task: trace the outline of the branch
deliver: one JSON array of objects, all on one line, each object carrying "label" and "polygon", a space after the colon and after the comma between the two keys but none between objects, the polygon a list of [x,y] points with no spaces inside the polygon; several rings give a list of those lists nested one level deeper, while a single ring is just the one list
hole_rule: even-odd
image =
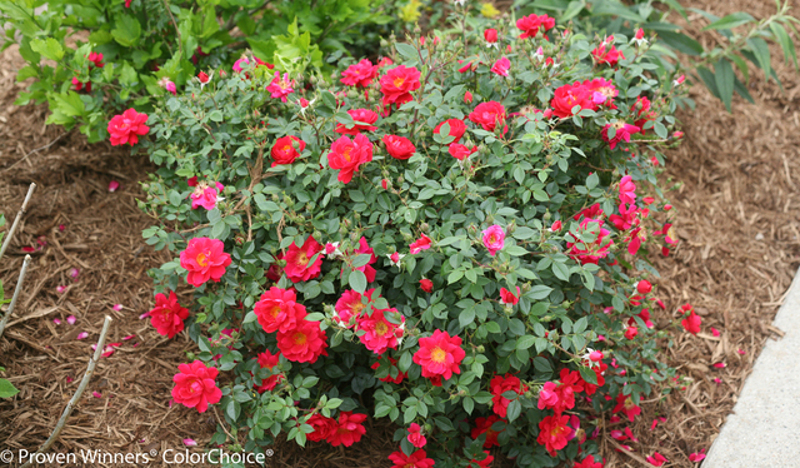
[{"label": "branch", "polygon": [[[59,435],[76,404],[80,398],[93,374],[96,365],[100,358],[104,346],[105,338],[112,320],[110,316],[106,315],[102,330],[93,356],[89,361],[87,369],[76,392],[70,400],[67,405],[53,432],[45,442],[32,456],[29,460],[34,458],[37,454],[45,452],[57,439]],[[24,464],[19,468],[29,468],[32,462],[28,461]]]},{"label": "branch", "polygon": [[12,239],[16,230],[21,217],[25,214],[28,202],[31,198],[36,187],[36,183],[31,183],[29,189],[21,207],[9,231],[4,243],[0,249],[0,258],[1,260]]},{"label": "branch", "polygon": [[8,321],[14,309],[22,288],[29,263],[31,259],[30,255],[26,255],[23,263],[13,296],[8,309],[0,322],[0,336],[1,338]]}]

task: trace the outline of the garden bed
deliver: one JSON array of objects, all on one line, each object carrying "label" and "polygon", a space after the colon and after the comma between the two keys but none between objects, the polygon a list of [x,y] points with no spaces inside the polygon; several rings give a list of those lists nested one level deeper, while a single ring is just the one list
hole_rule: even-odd
[{"label": "garden bed", "polygon": [[[137,184],[150,169],[144,157],[131,157],[127,150],[114,149],[105,143],[90,145],[75,131],[62,136],[62,128],[44,126],[45,107],[15,107],[14,71],[21,65],[12,47],[2,55],[0,113],[0,210],[12,219],[31,180],[39,185],[24,225],[0,271],[9,290],[22,261],[21,246],[38,246],[36,239],[43,235],[47,244],[35,253],[18,316],[48,313],[11,326],[0,346],[9,377],[22,392],[14,400],[0,402],[0,440],[7,440],[4,448],[35,450],[46,439],[83,372],[105,314],[115,318],[108,341],[123,343],[114,354],[102,360],[89,388],[57,444],[57,450],[101,449],[138,452],[182,448],[184,438],[195,438],[202,447],[214,430],[215,412],[201,414],[181,406],[168,407],[173,374],[195,345],[184,335],[168,341],[138,316],[152,308],[152,281],[145,272],[168,259],[144,245],[140,231],[154,222],[138,210],[134,199],[141,194]],[[776,330],[769,327],[800,260],[800,154],[800,117],[792,108],[800,91],[800,82],[792,70],[774,62],[786,92],[756,76],[750,89],[757,105],[735,101],[732,116],[705,89],[693,89],[698,110],[681,114],[686,135],[682,147],[669,153],[667,176],[684,185],[670,195],[678,212],[675,224],[681,242],[674,253],[656,265],[665,277],[656,283],[669,311],[690,300],[704,319],[704,331],[696,337],[676,334],[669,362],[692,380],[662,403],[646,405],[632,429],[640,442],[631,444],[635,455],[617,454],[609,441],[602,448],[610,466],[642,466],[639,460],[659,450],[676,466],[693,466],[686,454],[708,448],[730,410],[765,339]],[[392,427],[368,427],[367,438],[346,451],[322,445],[306,452],[292,443],[278,446],[271,466],[377,466],[396,448],[391,439]],[[733,10],[754,10],[749,4],[713,6],[710,1],[705,7],[719,16]],[[113,179],[123,186],[111,194],[107,187]],[[654,417],[668,418],[650,431]],[[90,333],[87,340],[75,340],[82,330]],[[77,282],[70,277],[70,268],[79,269]],[[68,315],[78,317],[74,326],[65,322]],[[727,363],[723,370],[710,367],[717,362]],[[709,327],[719,329],[720,337],[713,336]],[[62,295],[56,287],[69,286]]]}]

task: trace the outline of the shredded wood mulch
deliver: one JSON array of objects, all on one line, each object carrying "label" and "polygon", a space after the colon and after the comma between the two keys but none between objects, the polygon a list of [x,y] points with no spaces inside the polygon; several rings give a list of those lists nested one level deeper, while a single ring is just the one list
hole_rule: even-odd
[{"label": "shredded wood mulch", "polygon": [[[140,231],[154,223],[136,207],[136,198],[144,196],[137,185],[152,168],[144,158],[104,143],[89,145],[80,133],[44,124],[47,113],[45,106],[16,107],[12,103],[23,86],[15,82],[15,72],[22,64],[14,46],[0,55],[0,212],[12,221],[31,181],[40,185],[0,269],[8,296],[13,290],[26,246],[37,247],[18,308],[0,343],[0,365],[8,368],[4,374],[22,391],[14,399],[0,401],[0,448],[35,450],[47,439],[84,372],[105,315],[114,318],[107,343],[122,343],[111,356],[103,358],[53,451],[103,450],[110,452],[184,451],[183,438],[194,438],[200,445],[189,450],[200,453],[219,421],[214,410],[201,414],[178,405],[169,407],[172,376],[194,346],[184,334],[170,341],[157,334],[147,321],[138,318],[153,306],[153,287],[147,271],[170,259],[166,253],[154,251],[142,241]],[[684,144],[669,154],[666,178],[683,183],[668,195],[675,207],[675,224],[681,241],[676,251],[655,263],[663,278],[653,281],[668,310],[654,315],[658,325],[670,322],[679,306],[690,301],[703,318],[703,331],[696,337],[676,332],[666,356],[685,378],[684,385],[660,401],[653,394],[631,427],[639,442],[625,441],[634,451],[619,452],[610,440],[601,445],[609,467],[642,467],[644,458],[658,451],[675,467],[695,467],[687,455],[709,447],[728,415],[767,337],[781,336],[770,324],[800,263],[800,79],[791,68],[773,61],[785,91],[755,71],[750,87],[756,106],[735,98],[733,115],[698,85],[691,90],[698,109],[680,113],[686,134]],[[397,445],[391,440],[395,427],[370,420],[366,438],[348,450],[311,443],[306,451],[285,441],[277,444],[267,466],[352,468],[384,466]],[[760,18],[772,13],[772,0],[719,2],[704,0],[695,3],[719,16],[742,9]],[[112,193],[107,190],[111,179],[120,182],[122,188]],[[689,30],[698,31],[705,23],[693,17]],[[667,418],[651,431],[651,422],[658,416]],[[498,459],[492,466],[513,466],[511,461]],[[703,37],[708,46],[716,39],[712,34]],[[78,319],[73,326],[66,322],[70,314]],[[727,365],[722,370],[711,366],[720,361]],[[605,428],[625,428],[625,421]],[[84,340],[75,339],[83,331],[90,335]],[[713,336],[710,326],[720,331],[720,337]],[[773,59],[783,55],[775,48]]]}]

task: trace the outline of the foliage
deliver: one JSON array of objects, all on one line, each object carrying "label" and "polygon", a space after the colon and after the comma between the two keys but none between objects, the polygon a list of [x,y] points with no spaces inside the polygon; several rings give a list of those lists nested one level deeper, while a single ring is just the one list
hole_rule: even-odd
[{"label": "foliage", "polygon": [[[71,128],[78,124],[91,143],[106,138],[107,113],[131,106],[146,110],[156,97],[167,92],[159,84],[160,80],[167,78],[181,88],[199,71],[231,64],[242,55],[243,49],[250,48],[256,56],[283,71],[295,74],[326,67],[322,58],[334,52],[343,54],[346,46],[355,51],[372,50],[390,17],[381,12],[383,0],[307,0],[272,2],[257,0],[210,0],[160,1],[130,0],[109,2],[97,0],[8,0],[0,3],[0,24],[7,24],[4,48],[18,41],[21,55],[28,63],[18,74],[18,81],[35,78],[28,91],[21,94],[16,104],[47,101],[51,111],[48,122]],[[95,62],[92,53],[103,55]]]},{"label": "foliage", "polygon": [[[656,175],[665,159],[660,149],[677,141],[671,134],[680,86],[653,64],[649,43],[615,33],[614,43],[573,31],[561,23],[544,38],[518,39],[520,31],[495,21],[456,16],[453,31],[394,44],[390,60],[366,89],[341,85],[341,75],[300,77],[286,103],[262,91],[272,78],[262,69],[249,69],[201,87],[189,82],[186,94],[166,98],[149,118],[151,138],[143,148],[160,167],[145,186],[148,198],[139,205],[160,222],[142,233],[148,244],[182,255],[152,272],[159,292],[175,291],[189,275],[196,288],[185,329],[200,348],[195,357],[220,370],[222,424],[211,442],[249,451],[262,451],[282,432],[302,446],[318,428],[309,419],[353,411],[405,425],[418,421],[430,436],[426,450],[439,466],[464,466],[471,459],[482,459],[487,433],[474,432],[478,418],[504,413],[492,426],[502,450],[521,466],[550,466],[598,451],[594,443],[578,436],[593,431],[592,416],[614,409],[620,395],[627,411],[675,373],[657,359],[663,336],[649,321],[648,310],[657,300],[649,290],[637,292],[637,279],[657,275],[647,260],[649,245],[667,251],[674,238]],[[262,293],[272,287],[295,292],[309,322],[323,330],[328,353],[302,363],[283,354],[276,367],[258,366],[257,353],[282,351],[281,333],[266,332],[256,306]],[[581,423],[564,448],[536,443],[542,425],[552,422],[553,409],[541,405],[544,384],[571,380],[578,397],[572,410]],[[460,338],[465,357],[452,377],[424,377],[419,350],[441,331]],[[372,351],[374,335],[362,321],[378,315],[403,338],[378,354]],[[362,152],[336,134],[336,129],[372,146],[372,153],[349,179],[342,167]],[[357,331],[336,304],[349,290],[363,293]],[[388,155],[386,135],[406,136],[416,148],[409,160]],[[593,53],[601,42],[625,54],[614,67],[598,62]],[[189,239],[222,239],[230,265],[208,247],[186,247]],[[516,390],[497,392],[491,381],[508,373],[522,379]],[[487,25],[502,30],[497,46],[488,48],[482,32]],[[196,269],[211,259],[226,268],[200,278]],[[576,102],[563,97],[576,81],[576,91],[601,86]],[[453,137],[456,120],[433,130],[448,118],[467,122],[464,137]],[[485,105],[500,102],[507,116],[498,122]],[[406,455],[414,451],[401,428],[395,435]],[[286,376],[269,391],[254,391],[275,375]],[[312,238],[325,246],[298,253]],[[502,77],[501,56],[509,59],[509,77]],[[398,87],[410,90],[408,103],[394,92]],[[382,113],[376,122],[369,115],[358,108]],[[601,350],[600,360],[589,359],[593,350]]]}]

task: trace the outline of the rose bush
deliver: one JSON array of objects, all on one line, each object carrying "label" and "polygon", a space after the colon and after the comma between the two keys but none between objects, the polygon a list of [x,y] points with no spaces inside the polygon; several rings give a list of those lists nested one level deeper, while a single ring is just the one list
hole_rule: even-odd
[{"label": "rose bush", "polygon": [[[169,315],[165,332],[172,333],[183,306],[191,310],[184,327],[199,347],[173,392],[192,405],[219,404],[223,419],[212,443],[261,452],[282,433],[303,446],[308,440],[350,446],[363,436],[365,418],[387,418],[397,424],[398,451],[389,459],[398,466],[485,466],[496,456],[514,457],[519,466],[555,466],[569,459],[590,467],[600,463],[595,442],[602,418],[615,412],[635,419],[641,396],[667,390],[675,372],[657,359],[666,335],[650,322],[650,309],[659,307],[657,275],[648,262],[650,251],[667,256],[675,237],[657,174],[665,162],[661,149],[678,141],[671,133],[682,80],[647,62],[649,43],[636,38],[587,36],[543,16],[521,18],[514,29],[491,21],[498,47],[486,48],[484,27],[468,27],[451,37],[427,36],[396,44],[390,55],[377,62],[346,62],[331,76],[280,76],[246,63],[205,85],[188,82],[188,92],[166,97],[147,120],[150,138],[140,145],[160,167],[145,185],[147,196],[139,205],[160,222],[143,232],[148,244],[173,252],[174,260],[151,272],[161,296],[157,309]],[[165,299],[185,282],[196,288],[191,305]],[[689,305],[672,315],[694,333],[701,324]],[[596,58],[599,46],[614,53],[614,63]],[[204,399],[186,396],[194,384]],[[269,90],[282,79],[278,95]]]}]

